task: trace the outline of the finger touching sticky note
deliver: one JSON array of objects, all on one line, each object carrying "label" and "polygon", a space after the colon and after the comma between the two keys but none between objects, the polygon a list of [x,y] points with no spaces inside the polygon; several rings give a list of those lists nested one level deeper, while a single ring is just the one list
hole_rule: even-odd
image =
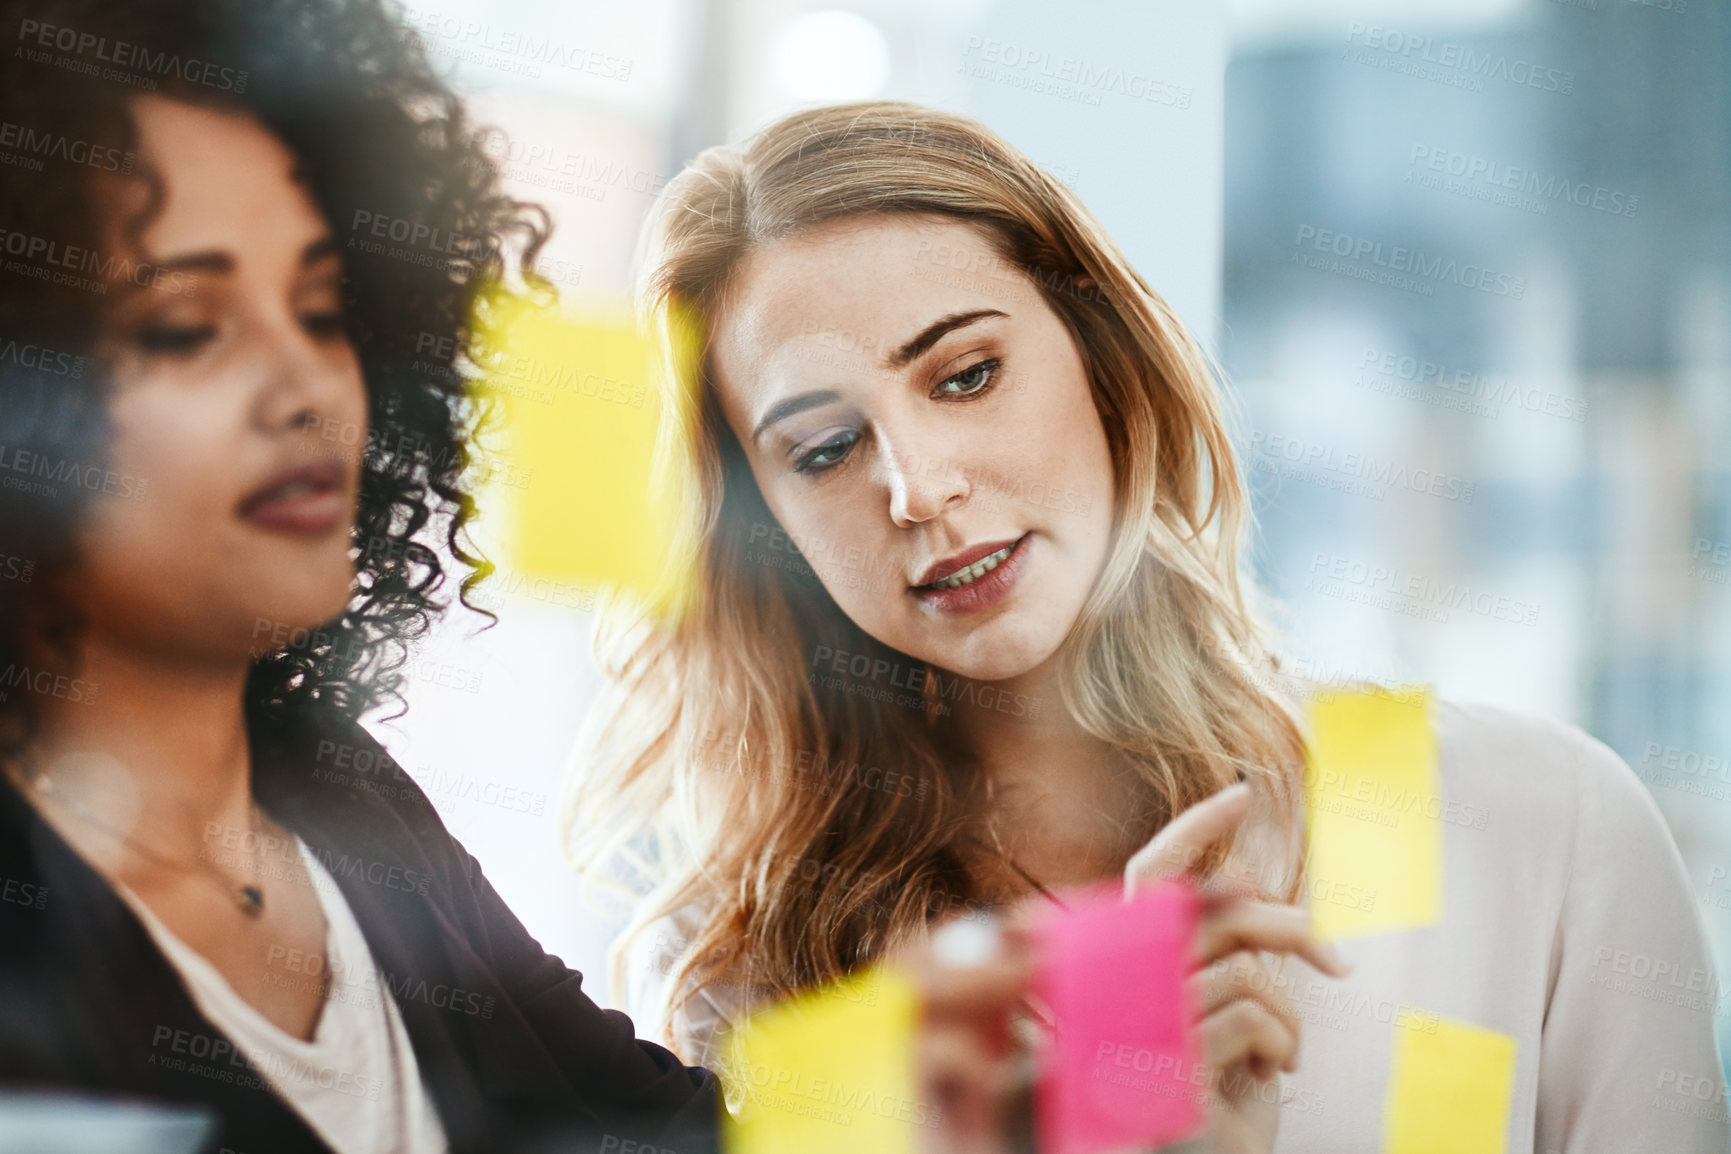
[{"label": "finger touching sticky note", "polygon": [[681,350],[671,357],[624,313],[571,316],[552,309],[521,306],[505,311],[493,327],[494,352],[484,359],[483,393],[498,402],[504,419],[503,441],[510,465],[494,471],[493,499],[504,504],[505,546],[512,566],[522,574],[635,595],[665,616],[682,604],[691,567],[681,561],[678,476],[669,453],[668,391],[662,383]]},{"label": "finger touching sticky note", "polygon": [[1385,1119],[1385,1154],[1506,1154],[1516,1058],[1516,1042],[1512,1036],[1443,1018],[1430,1029],[1397,1029]]},{"label": "finger touching sticky note", "polygon": [[740,1101],[725,1123],[723,1147],[728,1154],[916,1154],[922,1134],[937,1126],[939,1106],[918,1099],[914,1047],[919,1010],[917,992],[910,980],[889,966],[877,966],[756,1013],[728,1034],[724,1042],[730,1101]]},{"label": "finger touching sticky note", "polygon": [[1322,940],[1336,940],[1421,927],[1437,922],[1441,913],[1442,851],[1435,749],[1428,692],[1418,689],[1396,692],[1385,690],[1329,693],[1312,700],[1305,781],[1309,839],[1308,891],[1315,935]]},{"label": "finger touching sticky note", "polygon": [[1037,965],[1034,988],[1053,1016],[1053,1034],[1036,1095],[1041,1150],[1056,1154],[1081,1154],[1175,1141],[1194,1132],[1202,1123],[1205,1086],[1197,1086],[1199,1056],[1185,983],[1199,915],[1198,896],[1185,882],[1166,882],[1127,903],[1116,887],[1074,897],[1066,910],[1050,912],[1035,928]]}]

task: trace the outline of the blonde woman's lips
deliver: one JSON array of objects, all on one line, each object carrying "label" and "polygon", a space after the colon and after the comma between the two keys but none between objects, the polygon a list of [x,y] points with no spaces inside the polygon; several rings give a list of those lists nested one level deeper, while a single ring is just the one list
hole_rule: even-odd
[{"label": "blonde woman's lips", "polygon": [[1013,590],[1025,565],[1031,545],[1031,532],[962,568],[928,584],[914,586],[910,590],[925,606],[949,615],[965,615],[986,610],[1003,601]]}]

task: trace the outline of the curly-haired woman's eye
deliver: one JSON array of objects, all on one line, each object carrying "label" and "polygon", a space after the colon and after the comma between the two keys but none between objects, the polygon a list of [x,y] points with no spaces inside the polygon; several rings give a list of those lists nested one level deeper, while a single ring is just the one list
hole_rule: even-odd
[{"label": "curly-haired woman's eye", "polygon": [[199,351],[216,336],[216,328],[212,325],[150,325],[139,330],[135,337],[136,343],[148,353],[169,356],[189,356]]},{"label": "curly-haired woman's eye", "polygon": [[981,361],[940,383],[933,391],[933,397],[967,398],[983,394],[992,386],[1001,367],[1001,360],[993,358]]},{"label": "curly-haired woman's eye", "polygon": [[304,315],[301,322],[308,333],[318,339],[323,340],[338,339],[345,335],[344,320],[341,311],[328,310]]}]

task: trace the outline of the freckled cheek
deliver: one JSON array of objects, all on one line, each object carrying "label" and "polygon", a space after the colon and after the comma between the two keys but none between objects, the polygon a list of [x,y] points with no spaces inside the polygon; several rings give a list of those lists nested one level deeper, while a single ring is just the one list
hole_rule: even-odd
[{"label": "freckled cheek", "polygon": [[1077,498],[1092,498],[1092,505],[1109,502],[1112,488],[1112,467],[1109,447],[1101,423],[1089,413],[1062,432],[1062,443],[1067,451],[1056,457],[1052,465],[1052,480],[1060,489]]},{"label": "freckled cheek", "polygon": [[[1049,427],[1050,435],[1030,447],[1026,470],[1028,502],[1023,508],[1071,561],[1092,571],[1102,565],[1109,548],[1114,495],[1110,453],[1103,428],[1088,410],[1077,419],[1066,420]],[[1083,580],[1083,573],[1072,575]]]},{"label": "freckled cheek", "polygon": [[852,549],[873,548],[873,509],[877,509],[879,519],[884,516],[882,509],[873,505],[868,494],[852,488],[833,487],[815,492],[796,483],[770,501],[771,509],[784,530],[798,543],[808,562],[821,571]]}]

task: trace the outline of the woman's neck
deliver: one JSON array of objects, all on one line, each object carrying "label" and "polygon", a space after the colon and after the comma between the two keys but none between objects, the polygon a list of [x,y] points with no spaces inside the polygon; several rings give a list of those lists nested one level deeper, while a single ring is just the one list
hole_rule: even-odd
[{"label": "woman's neck", "polygon": [[990,785],[979,826],[986,845],[999,844],[1017,868],[1045,887],[1084,884],[1117,876],[1129,856],[1141,846],[1141,780],[1123,754],[1078,724],[1062,702],[1060,671],[1056,657],[1019,678],[991,684],[989,693],[977,691],[956,709],[956,732]]},{"label": "woman's neck", "polygon": [[26,773],[49,781],[49,788],[73,812],[145,837],[158,852],[192,856],[216,830],[249,828],[251,808],[250,756],[243,708],[248,663],[168,657],[87,637],[80,644],[79,678],[95,690],[78,699],[47,697],[38,700],[39,729],[27,752]]}]

